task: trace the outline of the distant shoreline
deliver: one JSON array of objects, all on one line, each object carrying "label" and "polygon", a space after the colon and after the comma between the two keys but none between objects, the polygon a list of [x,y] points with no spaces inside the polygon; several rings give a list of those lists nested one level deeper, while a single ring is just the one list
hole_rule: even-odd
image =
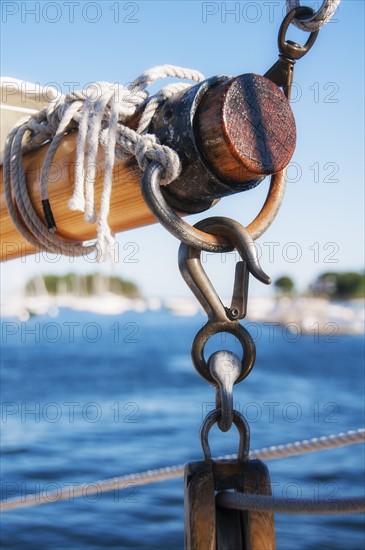
[{"label": "distant shoreline", "polygon": [[[249,300],[247,316],[243,323],[264,323],[283,326],[290,332],[329,334],[363,334],[365,330],[365,299],[358,298],[346,300],[332,300],[316,297],[300,296],[291,298],[287,296],[277,296],[275,297],[253,297]],[[68,309],[77,312],[88,312],[95,315],[117,316],[127,312],[165,311],[175,316],[182,317],[192,317],[203,311],[197,301],[193,298],[171,298],[163,300],[156,298],[145,299],[141,298],[132,299],[108,292],[82,297],[69,294],[55,296],[47,295],[34,297],[30,296],[14,295],[1,304],[0,314],[3,319],[10,318],[16,318],[24,322],[32,318],[45,315],[55,319],[58,315],[61,309]]]}]

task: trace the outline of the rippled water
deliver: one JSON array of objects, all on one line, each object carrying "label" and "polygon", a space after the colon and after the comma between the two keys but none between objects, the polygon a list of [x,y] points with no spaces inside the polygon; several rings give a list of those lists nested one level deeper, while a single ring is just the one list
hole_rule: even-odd
[{"label": "rippled water", "polygon": [[[131,486],[107,494],[87,495],[73,500],[71,487],[82,483],[201,458],[198,430],[204,414],[213,407],[214,391],[195,371],[190,362],[190,345],[196,331],[204,322],[203,316],[179,318],[163,313],[127,313],[118,318],[97,316],[64,311],[56,319],[35,318],[24,324],[7,319],[2,322],[2,497],[7,497],[40,491],[45,499],[52,490],[68,491],[69,498],[62,502],[7,512],[2,515],[2,548],[7,549],[38,550],[84,549],[93,550],[105,548],[183,549],[183,483],[181,479],[136,488]],[[363,337],[345,336],[293,335],[279,328],[257,325],[255,331],[257,350],[256,366],[250,376],[234,389],[236,406],[250,421],[252,448],[345,431],[362,425],[364,420]],[[268,463],[275,496],[331,498],[362,494],[364,490],[363,444]],[[361,516],[295,516],[279,515],[275,517],[278,550],[359,549],[364,548],[364,531]],[[224,435],[213,428],[210,440],[214,455],[237,452],[236,430]],[[238,345],[227,335],[228,348],[235,350]],[[222,346],[217,336],[216,347]]]}]

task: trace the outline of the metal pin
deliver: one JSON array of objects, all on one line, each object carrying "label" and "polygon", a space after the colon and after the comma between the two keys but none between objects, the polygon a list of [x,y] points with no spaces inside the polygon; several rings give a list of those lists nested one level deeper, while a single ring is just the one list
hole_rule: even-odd
[{"label": "metal pin", "polygon": [[241,361],[236,354],[225,350],[221,350],[212,354],[208,362],[211,375],[217,381],[216,400],[216,408],[221,410],[221,415],[217,422],[221,431],[226,432],[231,428],[233,415],[233,386],[241,374],[242,366]]}]

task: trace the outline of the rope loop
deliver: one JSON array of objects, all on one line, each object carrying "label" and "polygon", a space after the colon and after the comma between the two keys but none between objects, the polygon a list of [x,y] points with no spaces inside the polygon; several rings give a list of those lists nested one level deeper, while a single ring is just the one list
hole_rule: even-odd
[{"label": "rope loop", "polygon": [[[157,162],[162,168],[160,185],[167,185],[179,175],[181,169],[179,157],[172,149],[159,143],[155,136],[148,133],[150,123],[158,107],[170,97],[191,86],[189,83],[180,82],[171,84],[163,88],[150,98],[147,87],[157,80],[170,77],[201,82],[205,77],[198,71],[170,65],[164,65],[150,68],[127,86],[105,82],[97,82],[84,89],[57,97],[46,107],[31,117],[26,117],[19,121],[10,133],[6,142],[4,158],[4,183],[6,200],[9,213],[16,227],[25,239],[39,249],[71,256],[85,255],[96,250],[99,262],[108,256],[113,257],[114,238],[108,224],[108,219],[112,185],[112,176],[116,155],[123,159],[134,155],[141,170],[145,171],[151,162]],[[48,176],[57,150],[65,134],[78,129],[75,169],[75,182],[73,194],[68,203],[70,209],[84,212],[84,220],[89,223],[97,223],[97,240],[95,244],[86,246],[81,242],[60,238],[56,233],[56,222],[53,217],[49,201]],[[33,207],[27,189],[22,158],[23,154],[39,147],[51,141],[41,172],[41,196],[45,220],[40,219]],[[96,175],[96,161],[100,144],[104,148],[106,161],[102,195],[99,209],[95,207],[94,190]],[[141,116],[137,130],[133,130],[126,125],[138,109]]]},{"label": "rope loop", "polygon": [[[321,27],[330,22],[339,6],[341,0],[323,0],[322,4],[318,11],[310,18],[302,19],[297,18],[293,20],[293,24],[298,28],[304,31],[309,32],[313,32],[319,30]],[[287,13],[294,9],[300,7],[300,0],[287,0]]]}]

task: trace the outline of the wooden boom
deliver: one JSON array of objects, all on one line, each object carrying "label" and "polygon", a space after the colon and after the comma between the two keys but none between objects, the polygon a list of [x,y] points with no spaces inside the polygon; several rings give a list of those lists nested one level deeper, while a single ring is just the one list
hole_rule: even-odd
[{"label": "wooden boom", "polygon": [[[256,186],[266,175],[278,172],[288,164],[295,148],[295,123],[288,101],[278,87],[266,78],[252,74],[229,79],[228,77],[211,79],[175,96],[163,105],[155,115],[151,129],[161,141],[177,150],[182,162],[182,175],[164,189],[166,200],[182,214],[206,210],[220,198]],[[49,197],[59,236],[72,240],[87,240],[96,237],[96,224],[89,224],[84,221],[82,212],[69,211],[67,204],[73,192],[76,155],[77,131],[64,137],[54,159],[49,180]],[[119,232],[157,222],[143,200],[140,189],[141,172],[134,158],[123,162],[117,160],[113,172],[113,185],[108,222],[113,232]],[[37,251],[17,231],[8,213],[4,197],[3,180],[1,176],[0,214],[1,236],[1,261],[19,257]],[[23,161],[29,195],[35,210],[43,221],[43,214],[39,185],[42,164],[48,149],[47,144],[36,151],[24,155]],[[97,210],[102,191],[104,172],[104,151],[100,148],[97,159],[97,172],[95,186],[95,202]],[[135,127],[138,120],[136,116],[130,126]]]}]

